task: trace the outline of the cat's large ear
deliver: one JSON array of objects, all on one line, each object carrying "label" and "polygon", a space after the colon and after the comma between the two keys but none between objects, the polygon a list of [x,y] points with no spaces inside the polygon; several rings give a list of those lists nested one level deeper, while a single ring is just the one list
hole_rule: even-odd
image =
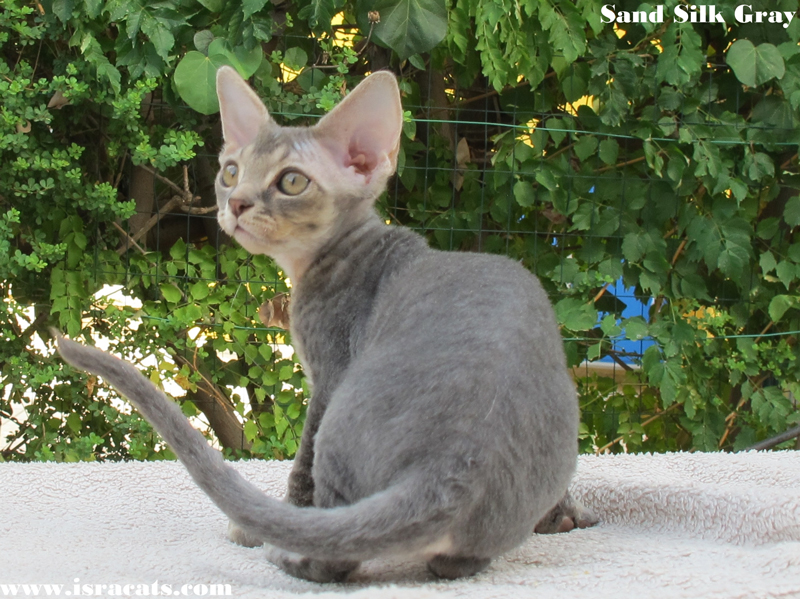
[{"label": "cat's large ear", "polygon": [[354,167],[356,173],[364,176],[368,182],[376,175],[390,176],[395,171],[403,122],[403,113],[397,81],[394,75],[385,71],[379,71],[369,76],[362,82],[339,104],[316,125],[317,136],[332,153],[343,168]]},{"label": "cat's large ear", "polygon": [[222,66],[217,72],[216,80],[225,148],[226,153],[248,145],[253,142],[259,130],[259,125],[271,119],[264,104],[253,90],[234,69],[228,66]]}]

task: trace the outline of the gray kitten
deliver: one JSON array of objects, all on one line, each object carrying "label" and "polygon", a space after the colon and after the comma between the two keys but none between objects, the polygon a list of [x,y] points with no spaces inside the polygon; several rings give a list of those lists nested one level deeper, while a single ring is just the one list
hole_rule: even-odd
[{"label": "gray kitten", "polygon": [[314,386],[303,437],[291,474],[286,502],[270,498],[239,476],[188,422],[179,408],[132,366],[98,350],[59,338],[59,351],[69,363],[103,377],[128,398],[169,444],[202,489],[232,521],[231,538],[247,545],[267,543],[269,559],[291,574],[314,581],[341,581],[365,559],[399,554],[420,556],[436,576],[451,578],[471,575],[487,567],[491,559],[525,542],[540,519],[539,531],[563,530],[592,521],[566,493],[577,458],[578,406],[551,306],[537,279],[521,265],[501,256],[433,251],[417,233],[385,225],[372,207],[395,169],[403,118],[398,87],[393,75],[381,71],[370,76],[312,128],[279,127],[270,117],[263,103],[233,69],[222,67],[217,78],[225,143],[217,183],[220,226],[251,252],[272,255],[292,280],[291,327],[293,343]]}]

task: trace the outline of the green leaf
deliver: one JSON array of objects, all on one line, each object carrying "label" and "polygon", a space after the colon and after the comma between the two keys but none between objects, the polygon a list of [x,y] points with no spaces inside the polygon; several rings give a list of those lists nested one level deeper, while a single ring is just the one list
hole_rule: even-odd
[{"label": "green leaf", "polygon": [[225,5],[224,0],[198,0],[199,3],[213,13],[220,13],[223,9]]},{"label": "green leaf", "polygon": [[633,263],[637,262],[642,259],[645,253],[645,248],[642,240],[638,234],[634,233],[627,233],[623,239],[622,246],[622,251],[626,261]]},{"label": "green leaf", "polygon": [[185,416],[190,417],[199,416],[200,412],[195,403],[190,400],[183,400],[180,405],[181,410]]},{"label": "green leaf", "polygon": [[265,361],[269,361],[272,357],[273,353],[272,349],[270,345],[266,343],[262,343],[258,348],[258,352]]},{"label": "green leaf", "polygon": [[774,173],[774,164],[771,158],[762,152],[747,152],[745,157],[744,166],[747,176],[754,181],[759,181],[766,176],[772,176]]},{"label": "green leaf", "polygon": [[208,46],[208,57],[211,61],[229,65],[235,68],[241,77],[247,79],[253,75],[259,68],[263,60],[263,51],[260,45],[256,44],[252,49],[248,50],[243,46],[231,47],[227,40],[221,39],[216,39]]},{"label": "green leaf", "polygon": [[558,322],[568,329],[575,331],[581,331],[590,329],[594,327],[597,321],[597,311],[589,304],[576,298],[565,298],[558,302],[555,306],[556,315]]},{"label": "green leaf", "polygon": [[302,69],[308,63],[308,55],[301,47],[292,47],[285,51],[283,63],[287,67],[295,71]]},{"label": "green leaf", "polygon": [[416,68],[424,71],[426,68],[425,62],[419,54],[414,54],[408,58],[408,61]]},{"label": "green leaf", "polygon": [[258,427],[254,420],[249,420],[244,424],[243,431],[245,436],[250,443],[255,440],[258,435]]},{"label": "green leaf", "polygon": [[198,51],[189,51],[175,69],[174,82],[180,96],[190,107],[202,114],[212,114],[218,112],[219,108],[216,90],[216,72],[223,64],[228,64],[220,54],[207,57]]},{"label": "green leaf", "polygon": [[773,238],[779,232],[779,219],[776,217],[769,217],[758,223],[757,229],[756,231],[759,238],[769,240]]},{"label": "green leaf", "polygon": [[168,283],[161,283],[159,286],[163,296],[170,303],[177,303],[181,301],[182,297],[182,293],[176,285]]},{"label": "green leaf", "polygon": [[776,295],[771,299],[768,310],[770,318],[773,322],[778,322],[788,309],[794,306],[796,302],[795,298],[793,296],[785,295]]},{"label": "green leaf", "polygon": [[695,330],[690,324],[683,320],[678,320],[672,328],[671,332],[673,340],[679,345],[692,345],[695,341]]},{"label": "green leaf", "polygon": [[644,352],[642,359],[642,367],[651,382],[657,385],[659,384],[664,374],[664,371],[661,353],[657,345],[650,345]]},{"label": "green leaf", "polygon": [[785,287],[788,289],[790,285],[796,276],[796,266],[792,263],[783,259],[776,267],[776,274]]},{"label": "green leaf", "polygon": [[535,203],[536,195],[532,185],[528,181],[520,180],[515,183],[513,190],[514,196],[518,204],[523,207],[530,207]]},{"label": "green leaf", "polygon": [[555,191],[558,187],[558,183],[551,169],[546,168],[542,168],[536,172],[535,178],[538,183],[550,191]]},{"label": "green leaf", "polygon": [[331,22],[338,10],[342,8],[343,4],[340,0],[310,0],[298,13],[298,17],[307,20],[311,28],[315,30],[331,31]]},{"label": "green leaf", "polygon": [[701,37],[691,24],[672,22],[660,40],[664,49],[657,62],[656,71],[656,77],[676,87],[681,88],[699,76],[704,62],[704,55]]},{"label": "green leaf", "polygon": [[283,437],[284,434],[288,427],[290,423],[285,417],[279,419],[276,414],[276,424],[275,428],[276,432],[279,437]]},{"label": "green leaf", "polygon": [[582,162],[594,154],[598,146],[598,142],[596,137],[591,135],[582,135],[573,148],[576,155]]},{"label": "green leaf", "polygon": [[75,413],[71,413],[66,419],[66,423],[69,429],[74,433],[79,433],[82,427],[82,421],[79,415]]},{"label": "green leaf", "polygon": [[170,257],[174,260],[184,260],[186,256],[186,252],[187,248],[186,244],[183,240],[179,238],[172,246],[169,251]]},{"label": "green leaf", "polygon": [[587,82],[579,73],[572,72],[562,80],[561,85],[565,98],[569,102],[574,102],[586,95],[587,87]]},{"label": "green leaf", "polygon": [[619,144],[615,139],[609,138],[599,142],[599,157],[606,165],[612,165],[616,163],[619,150]]},{"label": "green leaf", "polygon": [[670,112],[676,110],[681,106],[684,99],[683,95],[676,90],[669,87],[663,87],[659,93],[657,102],[659,107]]},{"label": "green leaf", "polygon": [[726,60],[740,82],[750,87],[758,86],[774,78],[781,79],[785,73],[785,65],[784,60],[777,48],[773,44],[763,43],[756,47],[752,42],[746,39],[740,39],[733,43],[726,54]]},{"label": "green leaf", "polygon": [[566,126],[563,119],[554,117],[547,120],[546,125],[548,132],[556,147],[558,147],[566,137],[567,133],[565,130]]},{"label": "green leaf", "polygon": [[206,298],[210,293],[210,289],[206,281],[198,281],[189,288],[192,299],[196,301],[200,301]]},{"label": "green leaf", "polygon": [[790,227],[794,227],[800,224],[800,196],[794,196],[787,201],[784,211],[784,219]]},{"label": "green leaf", "polygon": [[194,35],[193,42],[197,51],[207,55],[209,46],[215,40],[213,33],[209,30],[203,30],[199,31]]},{"label": "green leaf", "polygon": [[118,69],[112,65],[109,61],[105,60],[97,64],[97,71],[98,75],[108,80],[113,89],[114,89],[118,94],[121,88],[121,75]]},{"label": "green leaf", "polygon": [[637,316],[628,319],[624,321],[623,326],[626,338],[630,340],[637,341],[643,339],[648,336],[648,323],[641,317]]},{"label": "green leaf", "polygon": [[726,240],[723,251],[720,254],[718,260],[718,267],[724,274],[735,280],[740,276],[749,260],[749,252],[743,247]]},{"label": "green leaf", "polygon": [[542,28],[549,33],[549,40],[552,46],[560,50],[564,61],[568,64],[572,63],[586,50],[585,22],[571,2],[561,2],[554,6],[547,0],[542,0],[539,9],[540,20]]},{"label": "green leaf", "polygon": [[64,23],[71,19],[74,6],[74,0],[54,0],[52,4],[52,12]]},{"label": "green leaf", "polygon": [[88,241],[86,237],[83,233],[79,232],[75,232],[72,240],[75,245],[82,250],[86,248]]},{"label": "green leaf", "polygon": [[149,39],[155,48],[158,55],[165,61],[169,59],[169,53],[175,43],[174,37],[166,25],[153,17],[147,15],[142,20],[142,31]]},{"label": "green leaf", "polygon": [[763,274],[766,274],[773,270],[777,265],[777,263],[773,255],[770,251],[766,251],[759,257],[759,263]]},{"label": "green leaf", "polygon": [[599,359],[601,355],[602,343],[596,343],[589,346],[587,350],[587,360],[592,361]]},{"label": "green leaf", "polygon": [[659,274],[649,272],[644,270],[640,272],[639,279],[639,283],[643,290],[655,295],[660,293],[662,285],[662,280],[664,277]]},{"label": "green leaf", "polygon": [[96,67],[98,76],[107,79],[115,92],[119,93],[121,86],[121,76],[119,71],[108,59],[105,55],[99,43],[90,33],[86,33],[81,40],[81,50],[88,61]]},{"label": "green leaf", "polygon": [[268,412],[262,412],[258,417],[258,421],[261,426],[265,429],[270,429],[274,428],[275,423],[275,419],[273,414]]},{"label": "green leaf", "polygon": [[618,326],[616,317],[612,314],[607,314],[601,321],[600,326],[603,333],[607,336],[613,337],[619,335],[621,332],[621,328]]},{"label": "green leaf", "polygon": [[286,413],[289,418],[296,419],[298,418],[301,412],[301,406],[296,403],[291,403],[287,408]]},{"label": "green leaf", "polygon": [[92,19],[97,18],[102,13],[103,5],[104,4],[103,0],[84,0],[84,4],[86,8],[87,16]]},{"label": "green leaf", "polygon": [[365,35],[369,30],[369,24],[365,22],[367,11],[377,11],[380,15],[380,22],[374,25],[373,37],[395,51],[402,61],[413,55],[428,52],[443,40],[447,32],[448,18],[446,0],[376,0],[361,2],[359,9],[360,19],[359,23]]},{"label": "green leaf", "polygon": [[267,3],[267,0],[242,0],[242,4],[243,14],[245,20],[249,19],[252,15],[262,10]]}]

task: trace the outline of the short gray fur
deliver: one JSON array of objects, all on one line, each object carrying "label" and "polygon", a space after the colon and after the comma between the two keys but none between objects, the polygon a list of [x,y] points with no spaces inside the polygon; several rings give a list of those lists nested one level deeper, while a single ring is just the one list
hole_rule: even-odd
[{"label": "short gray fur", "polygon": [[[350,174],[366,172],[371,191],[364,197],[334,191],[348,173],[325,180],[325,164],[319,170],[293,156],[292,143],[302,145],[315,135],[326,145],[325,120],[312,130],[279,128],[268,116],[252,139],[234,130],[230,115],[255,97],[232,71],[219,73],[226,143],[221,165],[236,161],[242,180],[218,184],[221,224],[238,239],[241,227],[269,238],[266,214],[281,227],[299,227],[291,236],[312,235],[302,246],[312,248],[307,262],[292,262],[291,338],[313,383],[313,396],[285,502],[266,496],[232,469],[189,423],[176,405],[131,365],[100,351],[59,338],[59,351],[69,363],[103,377],[127,397],[164,438],[202,489],[232,521],[232,538],[246,545],[268,543],[268,558],[295,576],[323,582],[344,580],[360,561],[388,555],[419,555],[436,575],[451,578],[473,574],[487,567],[491,559],[525,542],[545,515],[554,521],[542,528],[561,529],[551,511],[564,496],[576,464],[579,413],[575,389],[567,370],[561,339],[550,304],[538,280],[520,265],[504,257],[432,250],[417,233],[384,224],[371,206],[394,167],[391,139],[384,155],[362,140],[348,144],[351,152],[374,152],[378,157],[347,156]],[[337,120],[376,93],[397,94],[394,79],[382,73],[350,94]],[[311,181],[309,189],[287,199],[273,188],[287,168],[301,170]],[[245,205],[232,209],[238,188],[247,189],[248,174],[257,172],[266,189],[244,199]],[[386,155],[390,162],[385,173],[372,166]],[[313,215],[325,212],[329,220],[317,223]],[[253,166],[248,161],[270,161],[278,164]]]}]

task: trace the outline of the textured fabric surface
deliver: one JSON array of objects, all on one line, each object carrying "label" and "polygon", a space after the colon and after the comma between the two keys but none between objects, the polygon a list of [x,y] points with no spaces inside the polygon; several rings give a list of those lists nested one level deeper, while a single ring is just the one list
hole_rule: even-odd
[{"label": "textured fabric surface", "polygon": [[[434,580],[422,563],[405,560],[376,560],[364,563],[345,585],[320,585],[292,579],[264,560],[260,549],[239,548],[226,540],[226,519],[193,484],[179,463],[0,464],[0,597],[11,593],[9,584],[63,584],[62,596],[79,586],[82,595],[109,596],[122,592],[163,596],[165,584],[175,597],[213,591],[210,585],[228,585],[233,597],[280,599],[301,596],[394,599],[460,597],[490,599],[526,597],[556,598],[725,598],[800,597],[800,452],[773,453],[582,456],[572,490],[603,519],[595,528],[556,535],[534,535],[520,548],[494,561],[488,570],[474,578],[448,582]],[[269,494],[282,497],[291,463],[246,462],[234,466]]]}]

